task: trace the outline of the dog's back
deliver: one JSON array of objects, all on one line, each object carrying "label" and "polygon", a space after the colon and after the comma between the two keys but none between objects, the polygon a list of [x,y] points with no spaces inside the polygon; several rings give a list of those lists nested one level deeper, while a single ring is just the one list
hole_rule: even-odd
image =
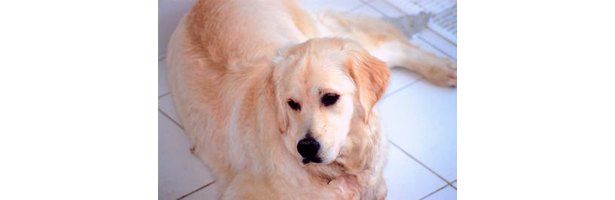
[{"label": "dog's back", "polygon": [[[206,163],[216,176],[216,184],[223,192],[231,181],[251,180],[240,176],[242,170],[261,167],[258,162],[262,153],[252,148],[255,141],[265,141],[259,138],[263,131],[277,126],[272,120],[256,122],[255,118],[266,119],[275,117],[266,110],[274,110],[270,101],[258,105],[259,96],[269,91],[265,83],[271,73],[271,60],[277,49],[284,44],[300,42],[306,38],[295,24],[289,10],[293,8],[286,2],[239,0],[234,1],[220,0],[198,1],[188,15],[183,18],[173,34],[167,51],[168,77],[177,112],[192,143],[194,154]],[[272,193],[263,184],[260,189],[262,193]],[[225,194],[228,198],[238,194],[239,190],[234,194]],[[293,175],[301,177],[300,172]]]},{"label": "dog's back", "polygon": [[282,1],[276,0],[272,1],[254,0],[208,0],[198,2],[194,7],[186,19],[187,38],[190,45],[201,56],[207,60],[209,67],[222,68],[233,71],[246,70],[241,68],[250,67],[251,63],[258,62],[262,60],[269,60],[281,45],[303,41],[308,38],[296,27],[294,18],[303,19],[292,14],[299,11],[293,1]]}]

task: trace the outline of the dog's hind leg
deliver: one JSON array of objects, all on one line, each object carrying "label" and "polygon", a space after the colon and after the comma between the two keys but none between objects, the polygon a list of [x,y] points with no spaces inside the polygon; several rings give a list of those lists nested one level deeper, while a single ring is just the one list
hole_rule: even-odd
[{"label": "dog's hind leg", "polygon": [[396,27],[389,23],[380,19],[336,13],[323,13],[317,16],[317,20],[329,31],[332,36],[344,37],[352,39],[358,42],[374,56],[385,62],[391,67],[402,67],[418,73],[434,84],[442,86],[456,86],[456,63],[448,59],[441,58],[433,54],[420,49],[410,43],[404,34],[399,31]]},{"label": "dog's hind leg", "polygon": [[456,63],[448,59],[438,57],[435,55],[422,50],[406,41],[397,41],[393,40],[384,42],[378,45],[374,48],[366,48],[371,54],[387,63],[391,67],[402,67],[408,69],[421,75],[434,84],[441,86],[456,86]]}]

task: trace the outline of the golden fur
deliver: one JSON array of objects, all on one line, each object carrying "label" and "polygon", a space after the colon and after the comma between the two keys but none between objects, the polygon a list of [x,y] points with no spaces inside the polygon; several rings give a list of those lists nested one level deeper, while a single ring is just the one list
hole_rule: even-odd
[{"label": "golden fur", "polygon": [[[179,117],[193,146],[193,153],[203,161],[215,175],[219,199],[385,199],[386,187],[382,174],[384,168],[386,141],[381,133],[378,117],[373,111],[374,106],[384,93],[389,77],[389,66],[399,66],[415,71],[437,85],[452,86],[456,84],[456,64],[420,50],[410,44],[402,34],[391,25],[379,20],[332,13],[309,14],[292,1],[236,0],[200,0],[181,21],[171,39],[167,56],[169,81]],[[321,144],[322,163],[303,164],[295,145],[307,132],[311,133]],[[319,100],[323,93],[339,93],[339,100],[333,106],[323,107]],[[287,104],[289,98],[301,102],[301,111],[291,110]]]}]

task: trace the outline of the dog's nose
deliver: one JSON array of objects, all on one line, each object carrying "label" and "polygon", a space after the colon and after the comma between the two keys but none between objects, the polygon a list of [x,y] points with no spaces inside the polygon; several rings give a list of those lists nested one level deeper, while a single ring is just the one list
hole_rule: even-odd
[{"label": "dog's nose", "polygon": [[306,158],[311,159],[315,158],[319,150],[320,146],[320,145],[314,138],[308,137],[299,141],[298,145],[297,146],[298,151],[302,157]]}]

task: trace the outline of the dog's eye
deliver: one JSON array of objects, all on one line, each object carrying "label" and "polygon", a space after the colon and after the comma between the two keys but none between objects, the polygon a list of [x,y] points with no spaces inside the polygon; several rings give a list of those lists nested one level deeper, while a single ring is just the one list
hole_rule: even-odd
[{"label": "dog's eye", "polygon": [[288,101],[288,105],[292,108],[291,109],[298,111],[302,109],[301,108],[300,104],[296,102],[291,99],[289,99]]},{"label": "dog's eye", "polygon": [[339,95],[338,94],[328,93],[322,96],[321,101],[324,106],[328,106],[332,105],[336,103],[339,97]]}]

